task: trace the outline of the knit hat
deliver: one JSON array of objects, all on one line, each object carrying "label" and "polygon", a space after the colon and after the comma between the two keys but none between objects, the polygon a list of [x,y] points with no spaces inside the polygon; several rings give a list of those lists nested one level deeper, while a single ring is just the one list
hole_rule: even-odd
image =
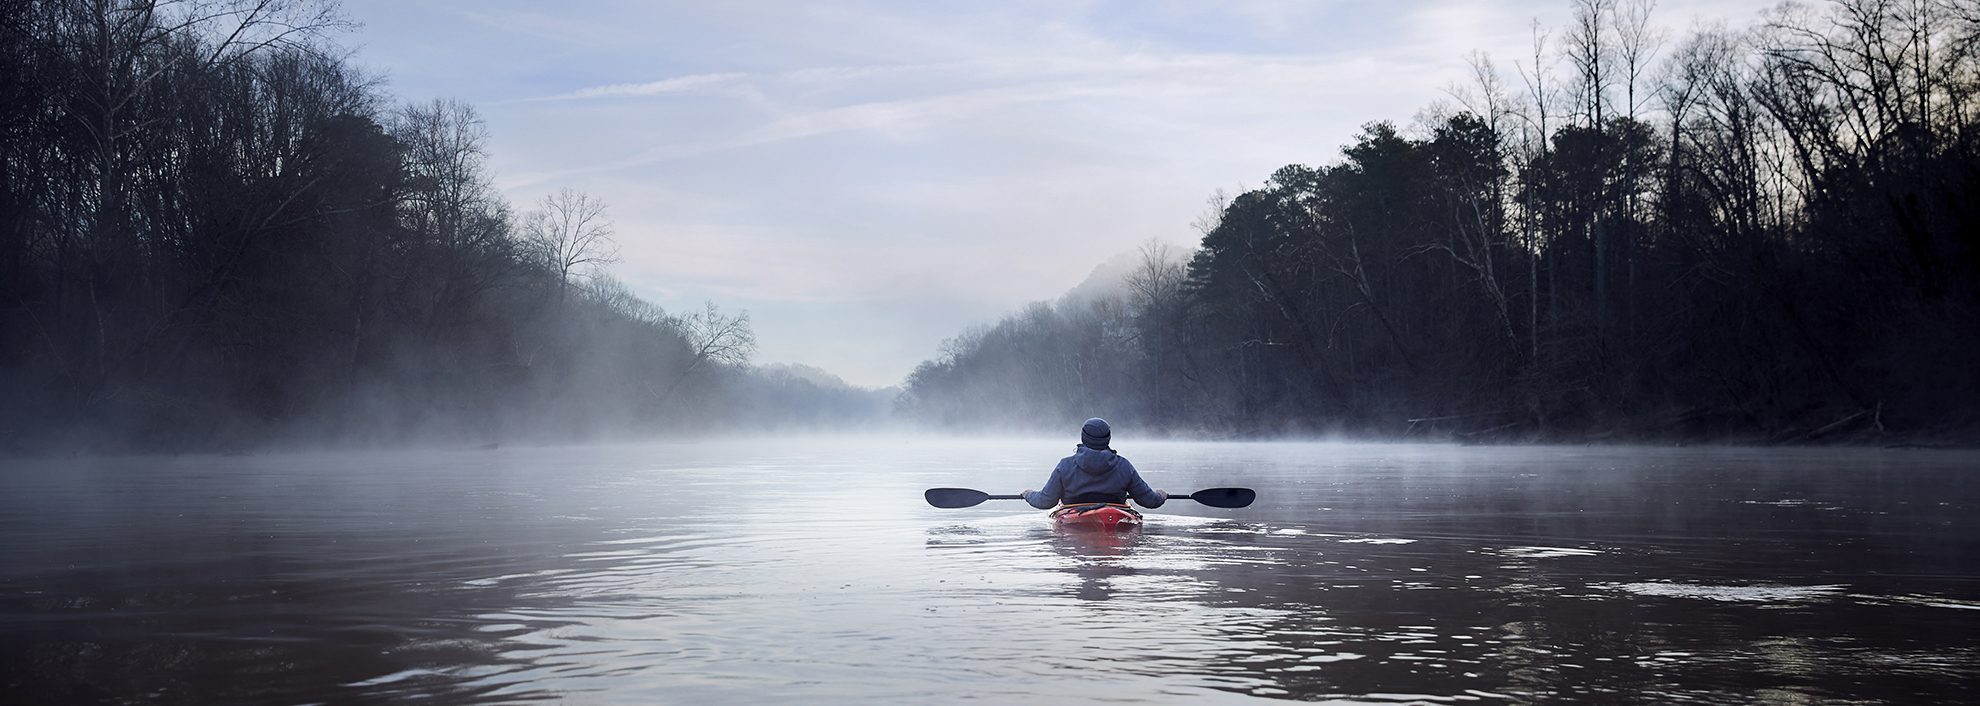
[{"label": "knit hat", "polygon": [[1110,442],[1111,432],[1109,424],[1103,419],[1097,417],[1086,420],[1081,429],[1081,443],[1090,448],[1101,449],[1107,449]]}]

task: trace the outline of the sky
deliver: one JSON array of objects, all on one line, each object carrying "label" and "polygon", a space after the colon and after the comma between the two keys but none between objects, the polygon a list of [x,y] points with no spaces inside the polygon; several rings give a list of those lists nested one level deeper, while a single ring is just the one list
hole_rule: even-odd
[{"label": "sky", "polygon": [[[683,314],[709,303],[749,313],[759,347],[756,362],[812,365],[864,386],[896,385],[956,333],[1066,292],[1104,261],[1154,240],[1191,250],[1210,196],[1257,186],[1281,165],[1328,165],[1368,121],[1387,120],[1403,126],[1470,76],[1469,54],[1486,51],[1509,84],[1530,69],[1533,23],[1558,33],[1571,14],[1568,0],[975,2],[577,2],[344,0],[344,12],[360,26],[337,40],[401,102],[455,98],[475,105],[492,133],[487,148],[496,185],[521,213],[560,188],[575,188],[607,203],[622,258],[610,271],[646,300]],[[1652,19],[1674,36],[1702,21],[1748,26],[1772,0],[1661,0]]]}]

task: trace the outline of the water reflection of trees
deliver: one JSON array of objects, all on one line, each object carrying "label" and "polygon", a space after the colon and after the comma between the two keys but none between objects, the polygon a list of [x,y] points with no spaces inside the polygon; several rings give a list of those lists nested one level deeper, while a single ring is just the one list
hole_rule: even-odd
[{"label": "water reflection of trees", "polygon": [[297,539],[254,536],[251,531],[198,536],[226,553],[194,562],[133,560],[29,577],[36,589],[0,591],[0,611],[9,637],[0,648],[0,677],[15,703],[180,702],[184,703],[279,702],[390,703],[412,698],[489,702],[549,697],[486,677],[532,664],[508,639],[565,625],[566,621],[509,617],[493,630],[486,615],[542,615],[555,612],[562,602],[551,594],[522,592],[509,583],[469,584],[476,575],[541,572],[545,556],[422,556],[410,565],[400,556],[384,567],[364,567],[360,558],[325,558],[315,551],[296,552]]},{"label": "water reflection of trees", "polygon": [[[587,570],[570,550],[599,540],[597,524],[554,519],[562,501],[501,490],[506,481],[479,467],[482,486],[407,479],[388,492],[357,489],[370,479],[280,472],[230,475],[227,481],[188,482],[159,468],[167,462],[138,459],[102,463],[123,470],[87,480],[88,498],[67,494],[60,480],[30,487],[49,491],[38,502],[0,502],[8,543],[0,555],[0,703],[397,703],[418,698],[458,704],[550,699],[560,696],[512,676],[542,669],[557,651],[544,652],[543,636],[574,621],[543,616],[569,615],[581,592],[556,589],[561,576],[581,576]],[[24,488],[20,475],[43,470],[17,466],[9,489]]]},{"label": "water reflection of trees", "polygon": [[[1710,541],[1684,536],[1661,539],[1651,529],[1672,520],[1668,512],[1616,517],[1618,526],[1604,533],[1577,513],[1480,513],[1474,526],[1405,544],[1364,543],[1395,535],[1313,535],[1262,524],[1224,521],[1163,526],[1119,537],[1037,531],[1030,535],[1063,564],[1053,570],[1073,579],[1048,590],[1067,601],[1054,616],[1068,630],[1106,630],[1120,636],[1115,644],[1145,642],[1102,657],[1107,669],[1167,678],[1178,684],[1259,696],[1303,700],[1403,693],[1425,696],[1585,701],[1641,700],[1737,702],[1874,696],[1927,699],[1950,696],[1946,681],[1980,662],[1961,646],[1973,626],[1826,593],[1803,599],[1737,601],[1634,594],[1614,586],[1628,581],[1790,585],[1822,580],[1806,571],[1810,552],[1829,552],[1822,565],[1904,566],[1906,553],[1943,554],[1915,534],[1892,533],[1888,515],[1829,512],[1816,521],[1773,514],[1781,509],[1716,502],[1674,512],[1681,526],[1729,526],[1742,535]],[[1847,545],[1827,546],[1822,536],[1854,536]],[[1814,527],[1812,535],[1787,535],[1791,527]]]}]

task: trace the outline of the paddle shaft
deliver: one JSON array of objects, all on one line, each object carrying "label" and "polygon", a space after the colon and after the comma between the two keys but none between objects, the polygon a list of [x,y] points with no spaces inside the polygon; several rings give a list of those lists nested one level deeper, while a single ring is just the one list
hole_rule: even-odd
[{"label": "paddle shaft", "polygon": [[[1025,499],[1023,495],[987,495],[986,500],[1002,500]],[[1169,500],[1193,500],[1194,498],[1189,494],[1170,494],[1165,497]]]},{"label": "paddle shaft", "polygon": [[[924,496],[931,505],[944,508],[960,508],[973,506],[989,500],[1008,500],[1025,499],[1022,494],[993,495],[976,490],[960,488],[933,488],[925,491]],[[1168,495],[1167,499],[1190,500],[1215,507],[1238,508],[1249,506],[1256,497],[1255,491],[1247,488],[1211,488],[1188,494]]]},{"label": "paddle shaft", "polygon": [[[986,494],[983,500],[1021,500],[1026,498],[1020,494],[1004,495],[996,495]],[[1190,500],[1194,499],[1188,494],[1172,494],[1165,497],[1170,500]]]}]

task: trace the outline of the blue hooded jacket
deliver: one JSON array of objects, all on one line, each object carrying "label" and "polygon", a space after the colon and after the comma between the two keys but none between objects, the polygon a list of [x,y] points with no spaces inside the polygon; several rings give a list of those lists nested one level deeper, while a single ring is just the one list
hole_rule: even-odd
[{"label": "blue hooded jacket", "polygon": [[1144,507],[1159,508],[1166,500],[1166,496],[1153,490],[1140,476],[1132,464],[1127,459],[1108,449],[1094,449],[1083,444],[1077,447],[1074,454],[1061,460],[1041,490],[1026,493],[1024,499],[1036,509],[1049,509],[1064,500],[1070,503],[1085,502],[1104,502],[1092,498],[1107,496],[1106,502],[1124,503],[1129,496]]}]

